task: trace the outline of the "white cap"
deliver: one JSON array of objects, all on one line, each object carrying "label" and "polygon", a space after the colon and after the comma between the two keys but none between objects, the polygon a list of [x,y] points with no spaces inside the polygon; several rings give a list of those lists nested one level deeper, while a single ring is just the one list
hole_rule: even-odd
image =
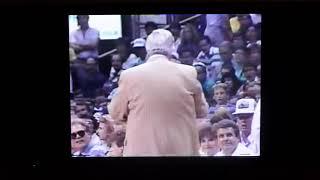
[{"label": "white cap", "polygon": [[254,113],[255,107],[255,100],[253,99],[239,99],[236,103],[236,111],[232,114],[236,115],[237,114],[243,114]]},{"label": "white cap", "polygon": [[163,29],[156,29],[147,37],[146,46],[146,50],[148,54],[152,54],[155,52],[165,52],[169,55],[171,55],[173,50],[174,40],[174,38],[170,31]]},{"label": "white cap", "polygon": [[139,39],[135,39],[133,43],[133,48],[140,47],[145,47],[146,40],[142,38],[137,38]]}]

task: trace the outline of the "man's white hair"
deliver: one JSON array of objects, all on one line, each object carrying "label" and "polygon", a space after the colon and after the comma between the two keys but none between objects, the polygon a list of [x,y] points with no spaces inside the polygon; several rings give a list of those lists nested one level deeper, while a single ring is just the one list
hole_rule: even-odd
[{"label": "man's white hair", "polygon": [[146,50],[149,56],[155,54],[163,54],[169,56],[171,56],[172,52],[173,52],[174,38],[170,31],[163,29],[156,29],[158,30],[154,30],[147,38],[146,45]]}]

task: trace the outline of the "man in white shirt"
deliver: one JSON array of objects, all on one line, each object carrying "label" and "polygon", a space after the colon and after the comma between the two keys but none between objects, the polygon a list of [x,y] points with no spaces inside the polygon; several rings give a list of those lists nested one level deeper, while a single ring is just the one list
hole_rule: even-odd
[{"label": "man in white shirt", "polygon": [[217,130],[217,134],[218,144],[221,150],[216,154],[214,155],[217,156],[255,156],[255,154],[249,149],[239,142],[240,141],[240,137],[239,128],[236,123],[231,120],[225,119],[226,120],[222,120],[215,124]]},{"label": "man in white shirt", "polygon": [[89,22],[89,15],[78,15],[77,18],[80,28],[71,33],[69,39],[70,47],[74,49],[77,55],[77,58],[80,59],[86,60],[91,57],[92,58],[97,58],[98,56],[98,51],[99,35],[99,31],[93,28],[89,27],[88,20]]},{"label": "man in white shirt", "polygon": [[259,155],[260,153],[260,125],[259,126],[260,122],[261,121],[256,119],[254,123],[253,122],[253,115],[255,111],[255,105],[256,103],[254,99],[239,99],[236,104],[236,111],[232,114],[236,116],[238,127],[239,125],[240,133],[241,144],[248,148],[256,154]]}]

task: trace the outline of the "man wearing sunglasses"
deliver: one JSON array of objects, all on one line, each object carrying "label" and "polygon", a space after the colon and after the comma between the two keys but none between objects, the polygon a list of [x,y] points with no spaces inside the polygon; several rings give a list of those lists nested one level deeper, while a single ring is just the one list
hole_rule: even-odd
[{"label": "man wearing sunglasses", "polygon": [[259,154],[257,146],[256,142],[260,139],[260,133],[259,136],[254,136],[253,138],[252,126],[252,121],[255,110],[256,103],[254,99],[239,99],[236,104],[236,110],[233,114],[235,117],[237,121],[237,125],[239,126],[241,143],[251,150],[256,154]]},{"label": "man wearing sunglasses", "polygon": [[71,139],[72,155],[75,157],[101,157],[105,155],[103,147],[95,143],[90,143],[92,140],[92,134],[90,131],[90,127],[85,120],[81,119],[73,119],[71,122]]}]

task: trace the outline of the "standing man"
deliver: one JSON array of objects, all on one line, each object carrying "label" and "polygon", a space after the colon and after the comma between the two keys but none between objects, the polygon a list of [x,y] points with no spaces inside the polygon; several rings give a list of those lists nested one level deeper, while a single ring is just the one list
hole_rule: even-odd
[{"label": "standing man", "polygon": [[99,31],[93,28],[89,27],[89,15],[77,15],[77,20],[80,27],[80,28],[71,33],[70,37],[69,38],[70,47],[74,49],[79,60],[86,60],[91,57],[92,58],[97,58],[98,56],[98,51],[99,35]]},{"label": "standing man", "polygon": [[148,37],[146,43],[146,49],[149,57],[146,63],[126,70],[120,76],[119,87],[117,93],[109,106],[109,111],[112,118],[117,121],[127,121],[126,138],[124,148],[124,156],[195,156],[200,155],[198,151],[200,146],[196,118],[202,118],[206,117],[208,109],[201,86],[197,79],[197,74],[195,68],[185,65],[175,63],[169,60],[172,52],[174,40],[172,35],[169,31],[162,29],[156,29]]}]

